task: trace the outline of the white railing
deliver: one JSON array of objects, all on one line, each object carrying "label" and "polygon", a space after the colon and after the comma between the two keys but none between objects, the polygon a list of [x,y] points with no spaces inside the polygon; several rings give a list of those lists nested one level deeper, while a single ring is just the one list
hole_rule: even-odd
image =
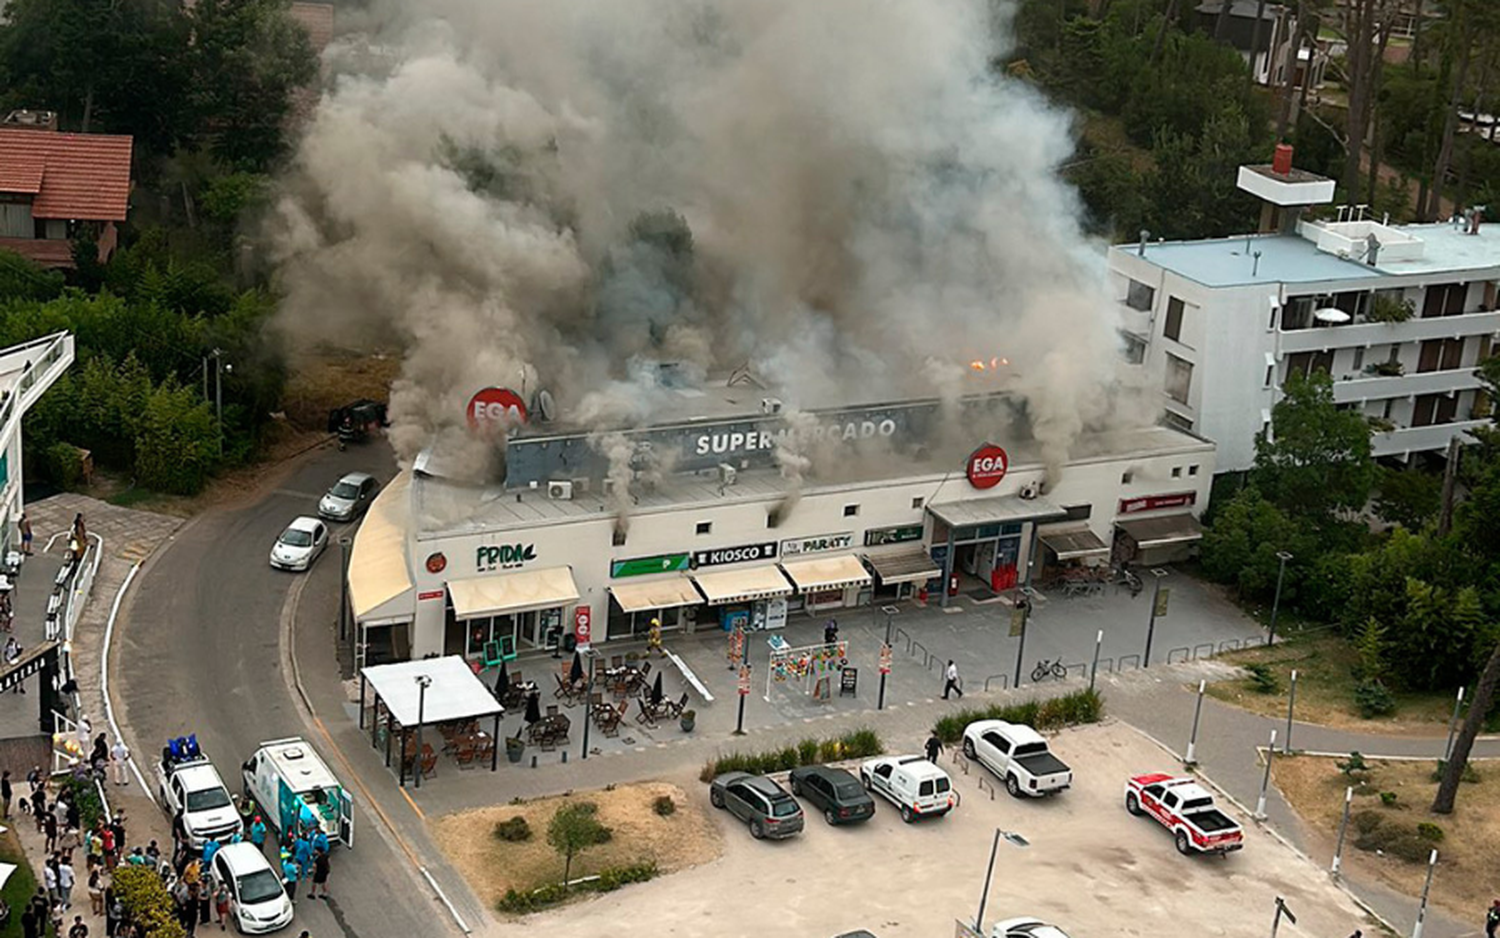
[{"label": "white railing", "polygon": [[1334,382],[1333,394],[1336,404],[1466,390],[1479,387],[1479,382],[1472,367],[1392,376],[1362,376]]},{"label": "white railing", "polygon": [[1277,336],[1277,345],[1281,355],[1298,352],[1441,339],[1490,334],[1500,330],[1500,312],[1472,312],[1458,315],[1426,318],[1414,318],[1398,323],[1365,323],[1319,326],[1304,329],[1280,330]]},{"label": "white railing", "polygon": [[1436,451],[1446,448],[1450,439],[1456,435],[1462,435],[1465,442],[1472,442],[1467,432],[1490,424],[1489,420],[1469,420],[1419,427],[1404,428],[1382,433],[1374,433],[1371,438],[1372,452],[1374,456],[1405,455],[1415,452]]}]

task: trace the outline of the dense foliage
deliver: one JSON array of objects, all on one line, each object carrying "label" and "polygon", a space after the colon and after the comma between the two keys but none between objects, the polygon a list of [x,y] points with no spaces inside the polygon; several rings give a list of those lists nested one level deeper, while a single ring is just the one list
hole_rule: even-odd
[{"label": "dense foliage", "polygon": [[961,739],[965,727],[974,721],[996,719],[1011,723],[1027,725],[1039,730],[1050,730],[1075,725],[1098,722],[1103,717],[1103,697],[1094,689],[1083,689],[1059,697],[1009,704],[956,710],[940,718],[934,726],[933,733],[945,743],[954,743]]},{"label": "dense foliage", "polygon": [[709,782],[718,775],[732,771],[741,771],[759,775],[790,770],[803,765],[829,763],[847,759],[871,757],[884,752],[883,744],[875,732],[867,728],[824,739],[808,738],[782,748],[756,753],[739,752],[718,756],[707,761],[700,772],[700,781]]}]

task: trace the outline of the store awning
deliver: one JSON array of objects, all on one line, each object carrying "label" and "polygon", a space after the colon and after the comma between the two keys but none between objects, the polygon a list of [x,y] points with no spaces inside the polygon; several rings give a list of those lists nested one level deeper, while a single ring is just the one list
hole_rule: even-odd
[{"label": "store awning", "polygon": [[612,585],[608,588],[622,611],[629,613],[699,604],[704,600],[687,577],[677,576],[647,582]]},{"label": "store awning", "polygon": [[1038,532],[1039,538],[1043,543],[1053,550],[1060,561],[1106,556],[1110,553],[1110,547],[1085,524],[1080,522],[1071,522],[1066,524],[1051,525],[1040,528]]},{"label": "store awning", "polygon": [[[420,715],[424,725],[469,719],[501,713],[505,710],[486,685],[482,683],[462,656],[452,656],[416,660],[365,667],[361,672],[376,696],[403,727],[416,727]],[[429,678],[424,689],[419,683],[418,677]]]},{"label": "store awning", "polygon": [[1204,534],[1198,520],[1188,512],[1143,519],[1117,520],[1116,525],[1133,539],[1140,548],[1151,548],[1200,540]]},{"label": "store awning", "polygon": [[716,572],[695,574],[692,578],[710,605],[717,605],[758,600],[788,595],[794,591],[777,566],[769,565]]},{"label": "store awning", "polygon": [[500,614],[511,614],[572,604],[577,602],[579,594],[569,566],[555,567],[449,581],[447,585],[457,620],[462,620]]},{"label": "store awning", "polygon": [[853,554],[835,556],[782,562],[782,569],[801,592],[829,591],[871,584],[871,575]]},{"label": "store awning", "polygon": [[924,548],[915,548],[885,553],[865,554],[865,560],[874,570],[882,585],[886,586],[912,582],[923,582],[939,577],[941,570]]},{"label": "store awning", "polygon": [[409,472],[401,472],[375,498],[354,537],[349,559],[348,588],[351,606],[356,622],[367,623],[378,620],[412,620],[414,613],[413,584],[407,565],[405,541],[409,511]]},{"label": "store awning", "polygon": [[1012,495],[929,504],[928,510],[932,515],[952,528],[989,524],[1028,521],[1049,521],[1067,518],[1067,513],[1053,502],[1041,497],[1023,498],[1018,495]]}]

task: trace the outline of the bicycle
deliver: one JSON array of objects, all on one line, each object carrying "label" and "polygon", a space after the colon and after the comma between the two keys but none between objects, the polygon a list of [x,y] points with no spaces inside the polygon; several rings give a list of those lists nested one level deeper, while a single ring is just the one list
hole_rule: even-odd
[{"label": "bicycle", "polygon": [[1050,676],[1057,679],[1064,679],[1067,675],[1067,670],[1060,658],[1054,661],[1043,659],[1035,666],[1031,674],[1031,678],[1034,683],[1039,682]]}]

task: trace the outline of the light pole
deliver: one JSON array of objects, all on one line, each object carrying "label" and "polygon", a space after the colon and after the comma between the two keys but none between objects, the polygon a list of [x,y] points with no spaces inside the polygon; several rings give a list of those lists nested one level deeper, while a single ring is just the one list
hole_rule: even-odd
[{"label": "light pole", "polygon": [[1341,875],[1341,860],[1352,804],[1353,787],[1349,785],[1346,789],[1346,797],[1337,838],[1336,848],[1330,870],[1331,875],[1336,878]]},{"label": "light pole", "polygon": [[1270,742],[1266,751],[1266,762],[1264,775],[1257,802],[1256,809],[1253,816],[1255,820],[1262,821],[1266,820],[1266,810],[1267,794],[1275,749],[1277,732],[1273,729],[1270,736]]},{"label": "light pole", "polygon": [[1294,556],[1290,553],[1283,550],[1276,552],[1279,564],[1277,584],[1273,601],[1273,607],[1269,630],[1266,643],[1267,646],[1272,645],[1274,641],[1279,610],[1279,602],[1281,595],[1286,563]]},{"label": "light pole", "polygon": [[232,373],[232,364],[225,364],[222,360],[223,350],[216,346],[208,355],[203,357],[204,377],[204,394],[206,400],[208,393],[208,363],[211,358],[214,362],[215,385],[214,393],[216,420],[218,431],[218,454],[222,459],[224,438],[222,418],[222,376],[225,371]]},{"label": "light pole", "polygon": [[1022,609],[1021,624],[1015,668],[1015,676],[1011,686],[1018,688],[1021,682],[1026,632],[1031,606],[1031,601],[1028,587],[1023,587],[1022,591],[1025,604]]},{"label": "light pole", "polygon": [[1293,720],[1298,674],[1297,669],[1292,669],[1290,678],[1289,701],[1287,719],[1286,733],[1283,742],[1283,752],[1288,755],[1292,754],[1291,744]]},{"label": "light pole", "polygon": [[1200,721],[1202,704],[1206,688],[1206,680],[1200,680],[1190,738],[1183,763],[1189,767],[1196,765],[1195,752],[1196,742]]},{"label": "light pole", "polygon": [[881,650],[880,675],[877,710],[883,710],[886,686],[889,669],[889,661],[892,636],[893,615],[899,612],[899,608],[891,605],[885,605],[882,610],[885,614],[886,626],[884,643]]},{"label": "light pole", "polygon": [[995,831],[991,854],[976,918],[974,924],[974,931],[983,933],[983,917],[991,884],[999,843],[1002,837],[1008,842],[1018,847],[1024,847],[1029,846],[1029,842],[1022,836],[1016,833],[1002,830],[997,828]]},{"label": "light pole", "polygon": [[589,751],[589,738],[592,710],[592,692],[594,676],[595,653],[591,647],[585,652],[588,662],[587,681],[585,701],[585,708],[581,759],[587,760]]},{"label": "light pole", "polygon": [[1168,571],[1160,568],[1153,568],[1151,572],[1155,579],[1155,584],[1148,623],[1148,628],[1142,664],[1142,668],[1149,667],[1150,656],[1154,632],[1154,626],[1158,613],[1162,580],[1168,575]]},{"label": "light pole", "polygon": [[431,683],[431,676],[418,674],[415,679],[419,689],[419,705],[418,720],[416,730],[416,751],[414,759],[415,775],[414,787],[420,788],[422,776],[422,728],[425,717],[425,692]]},{"label": "light pole", "polygon": [[1097,669],[1102,645],[1102,641],[1104,632],[1101,628],[1097,633],[1096,638],[1096,646],[1091,667],[1089,689],[1092,692],[1095,688],[1095,684],[1097,673]]},{"label": "light pole", "polygon": [[1429,893],[1438,856],[1438,852],[1435,848],[1431,850],[1426,877],[1423,888],[1417,918],[1412,933],[1412,938],[1422,938],[1425,922]]},{"label": "light pole", "polygon": [[1465,688],[1461,686],[1458,691],[1454,709],[1451,717],[1443,761],[1445,764],[1451,757],[1454,739],[1458,719],[1462,706],[1465,693]]},{"label": "light pole", "polygon": [[349,599],[348,594],[349,550],[351,539],[348,535],[339,535],[338,542],[340,546],[341,576],[341,593],[339,615],[339,638],[341,642],[347,639],[347,627]]}]

